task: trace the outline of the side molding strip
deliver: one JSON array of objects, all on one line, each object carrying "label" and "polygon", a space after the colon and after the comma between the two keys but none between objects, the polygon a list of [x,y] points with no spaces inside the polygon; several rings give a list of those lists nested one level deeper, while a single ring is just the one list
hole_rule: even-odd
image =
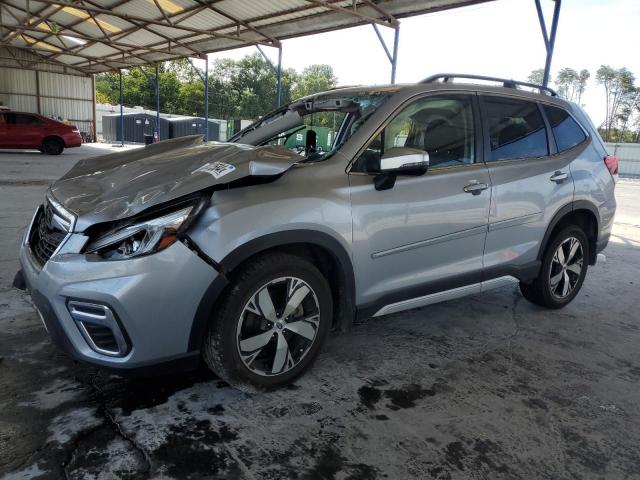
[{"label": "side molding strip", "polygon": [[423,296],[394,303],[384,306],[373,315],[375,317],[390,314],[437,303],[463,297],[469,295],[482,292],[509,285],[518,282],[518,279],[512,276],[501,277],[470,285],[456,288]]},{"label": "side molding strip", "polygon": [[480,234],[484,234],[487,230],[487,225],[481,225],[483,226],[473,227],[469,229],[424,240],[409,244],[403,245],[371,254],[372,259],[378,258],[392,254],[436,244],[440,243],[468,237]]}]

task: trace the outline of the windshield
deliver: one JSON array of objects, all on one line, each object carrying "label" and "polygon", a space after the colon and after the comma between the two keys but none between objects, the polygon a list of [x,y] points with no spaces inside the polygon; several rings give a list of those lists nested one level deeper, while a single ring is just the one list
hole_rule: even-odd
[{"label": "windshield", "polygon": [[254,145],[266,145],[281,146],[297,153],[302,157],[301,161],[317,161],[328,157],[350,138],[360,127],[384,102],[388,97],[389,93],[380,93],[341,95],[337,92],[333,94],[324,94],[294,102],[265,116],[230,139],[230,141]]}]

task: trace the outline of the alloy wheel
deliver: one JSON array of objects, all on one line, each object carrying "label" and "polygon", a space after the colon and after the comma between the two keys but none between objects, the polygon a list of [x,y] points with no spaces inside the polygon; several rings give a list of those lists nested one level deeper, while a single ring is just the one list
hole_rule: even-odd
[{"label": "alloy wheel", "polygon": [[304,281],[295,277],[281,277],[270,281],[255,291],[241,312],[236,331],[238,353],[244,365],[254,373],[263,376],[279,375],[288,372],[298,364],[307,354],[316,340],[320,318],[319,302],[313,289]]},{"label": "alloy wheel", "polygon": [[583,268],[584,256],[581,242],[576,237],[569,237],[559,245],[552,259],[549,274],[549,283],[552,295],[560,299],[567,298],[574,290],[580,279]]}]

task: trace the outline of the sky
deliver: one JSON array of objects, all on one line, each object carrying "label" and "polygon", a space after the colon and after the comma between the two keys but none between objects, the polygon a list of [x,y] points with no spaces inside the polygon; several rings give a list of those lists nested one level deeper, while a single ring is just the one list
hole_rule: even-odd
[{"label": "sky", "polygon": [[[401,20],[397,74],[397,83],[415,82],[431,74],[442,72],[470,73],[526,80],[531,70],[544,67],[545,49],[535,7],[534,0],[497,0],[489,3],[409,18]],[[552,77],[560,68],[589,69],[591,77],[582,101],[596,125],[604,121],[605,109],[604,89],[595,82],[595,72],[603,63],[618,68],[623,66],[634,72],[640,84],[640,0],[563,0],[552,66]],[[390,65],[371,25],[353,28],[283,41],[283,68],[293,68],[299,72],[310,64],[323,63],[332,65],[340,85],[390,83]],[[210,61],[220,58],[238,58],[257,51],[254,46],[209,55]],[[541,0],[549,30],[554,6],[553,0]],[[380,27],[391,51],[393,41],[393,30]],[[277,62],[277,50],[265,46],[264,50],[273,62]]]}]

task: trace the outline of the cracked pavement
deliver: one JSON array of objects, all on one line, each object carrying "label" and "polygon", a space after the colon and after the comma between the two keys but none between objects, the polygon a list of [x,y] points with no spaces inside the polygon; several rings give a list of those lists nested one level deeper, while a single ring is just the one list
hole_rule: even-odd
[{"label": "cracked pavement", "polygon": [[640,353],[640,316],[638,312],[640,252],[640,181],[622,180],[617,187],[619,206],[613,239],[606,251],[607,261],[591,268],[582,291],[573,303],[561,311],[546,311],[522,299],[516,286],[358,323],[349,334],[334,334],[311,371],[286,389],[252,395],[232,388],[203,369],[187,374],[126,380],[69,359],[50,342],[26,295],[9,287],[17,267],[16,255],[21,232],[49,182],[84,155],[99,153],[100,148],[85,146],[55,158],[27,153],[0,153],[0,214],[2,233],[0,244],[0,479],[48,478],[89,479],[136,478],[321,479],[617,479],[640,478]]}]

